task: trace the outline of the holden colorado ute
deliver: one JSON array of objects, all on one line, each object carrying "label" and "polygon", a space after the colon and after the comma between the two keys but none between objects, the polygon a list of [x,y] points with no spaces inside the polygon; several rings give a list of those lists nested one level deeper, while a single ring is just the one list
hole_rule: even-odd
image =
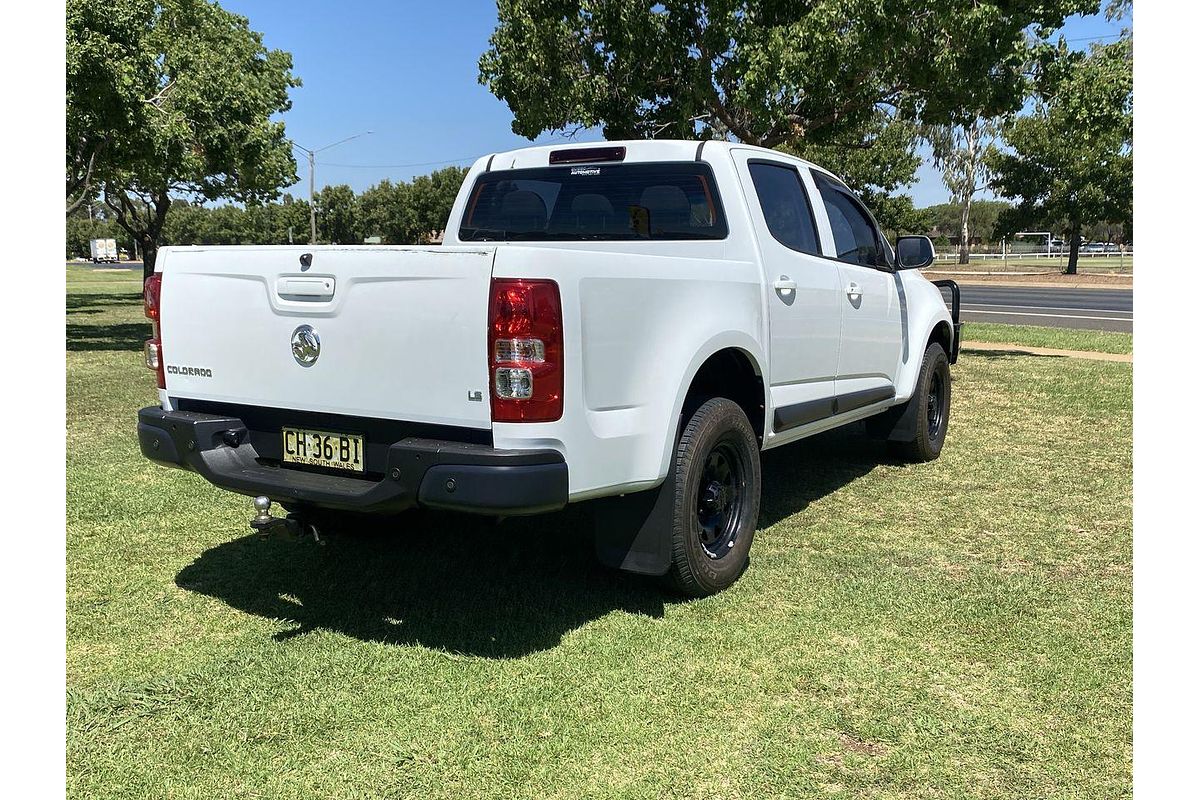
[{"label": "holden colorado ute", "polygon": [[[596,553],[603,564],[666,577],[693,596],[714,593],[734,583],[747,564],[760,504],[760,452],[862,419],[909,461],[934,460],[945,441],[959,334],[956,285],[949,310],[941,290],[917,271],[934,260],[926,237],[899,237],[894,250],[863,203],[834,174],[777,151],[718,141],[632,141],[523,149],[482,157],[470,169],[452,209],[442,246],[204,246],[163,248],[145,288],[145,309],[154,327],[144,355],[157,374],[159,404],[139,411],[139,447],[153,461],[194,471],[221,488],[255,497],[254,528],[308,528],[352,512],[394,513],[416,506],[503,516],[548,512],[593,500]],[[272,502],[290,514],[272,517]]]}]

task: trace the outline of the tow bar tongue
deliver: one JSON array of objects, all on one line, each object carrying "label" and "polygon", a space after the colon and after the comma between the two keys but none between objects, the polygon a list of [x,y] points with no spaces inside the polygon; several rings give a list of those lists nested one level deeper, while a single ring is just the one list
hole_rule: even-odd
[{"label": "tow bar tongue", "polygon": [[264,538],[272,534],[279,535],[294,539],[298,539],[306,532],[310,533],[314,542],[321,545],[325,544],[315,523],[306,519],[301,514],[292,513],[285,517],[274,517],[269,513],[273,502],[266,496],[254,497],[253,503],[255,511],[255,515],[249,523],[251,528]]}]

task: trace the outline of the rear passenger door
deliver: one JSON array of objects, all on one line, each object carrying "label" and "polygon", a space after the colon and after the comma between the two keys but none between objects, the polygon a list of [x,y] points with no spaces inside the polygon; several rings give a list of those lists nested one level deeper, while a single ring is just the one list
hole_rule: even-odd
[{"label": "rear passenger door", "polygon": [[902,351],[903,335],[903,311],[890,248],[867,209],[844,185],[813,169],[812,174],[829,227],[825,253],[836,261],[840,278],[841,337],[837,375],[838,414],[889,399],[894,395],[894,385]]},{"label": "rear passenger door", "polygon": [[765,273],[770,344],[769,355],[769,391],[773,412],[767,426],[776,433],[796,430],[831,416],[838,357],[840,322],[838,263],[820,255],[820,239],[810,195],[799,167],[786,161],[760,158],[755,151],[733,151],[743,183]]}]

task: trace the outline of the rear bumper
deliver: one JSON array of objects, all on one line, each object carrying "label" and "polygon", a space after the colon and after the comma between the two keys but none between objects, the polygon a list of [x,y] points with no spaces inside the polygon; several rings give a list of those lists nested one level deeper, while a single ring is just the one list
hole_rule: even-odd
[{"label": "rear bumper", "polygon": [[231,416],[184,411],[166,411],[154,405],[139,411],[137,431],[142,454],[158,463],[194,471],[221,488],[252,496],[264,495],[279,503],[364,512],[391,513],[415,506],[499,515],[535,514],[562,508],[568,500],[568,468],[560,452],[553,450],[500,450],[486,445],[407,437],[388,446],[383,478],[378,480],[289,469],[259,455],[242,420]]}]

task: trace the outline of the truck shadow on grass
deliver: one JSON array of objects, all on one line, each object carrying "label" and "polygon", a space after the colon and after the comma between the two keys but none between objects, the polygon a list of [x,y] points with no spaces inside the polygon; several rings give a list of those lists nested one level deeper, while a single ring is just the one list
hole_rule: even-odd
[{"label": "truck shadow on grass", "polygon": [[[280,642],[322,628],[366,641],[421,646],[474,657],[517,658],[557,646],[565,634],[616,610],[659,619],[668,604],[686,601],[653,578],[625,574],[599,566],[592,555],[592,517],[585,503],[556,514],[497,522],[466,515],[413,512],[394,518],[352,523],[348,530],[333,534],[326,546],[249,535],[209,549],[177,574],[176,584],[183,589],[214,597],[243,612],[289,622],[295,627],[274,635]],[[885,457],[882,444],[835,432],[764,456],[764,488],[760,528],[791,515],[869,471]]]}]

